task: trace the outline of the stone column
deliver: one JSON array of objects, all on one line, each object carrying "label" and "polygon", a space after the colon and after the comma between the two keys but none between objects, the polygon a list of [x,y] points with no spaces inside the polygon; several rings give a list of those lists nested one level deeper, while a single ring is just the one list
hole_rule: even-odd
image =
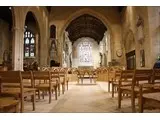
[{"label": "stone column", "polygon": [[[104,36],[101,42],[101,48],[102,48],[101,52],[103,55],[102,65],[103,65],[107,66],[109,61],[110,63],[111,61],[111,53],[110,40],[110,36],[107,30],[104,34]],[[106,61],[105,58],[104,53],[106,56]]]},{"label": "stone column", "polygon": [[23,64],[24,48],[24,28],[13,27],[12,29],[13,33],[12,49],[12,64],[13,70],[23,70]]},{"label": "stone column", "polygon": [[111,63],[111,47],[110,38],[110,34],[106,31],[104,34],[106,42],[106,46],[107,58],[107,66],[110,61]]}]

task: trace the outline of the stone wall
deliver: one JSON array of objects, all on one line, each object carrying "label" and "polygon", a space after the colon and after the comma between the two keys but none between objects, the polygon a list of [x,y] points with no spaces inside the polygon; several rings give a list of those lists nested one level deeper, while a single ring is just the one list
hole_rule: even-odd
[{"label": "stone wall", "polygon": [[149,36],[149,37],[151,41],[150,42],[150,54],[151,52],[150,56],[146,56],[149,57],[146,59],[150,59],[150,62],[151,68],[157,59],[159,55],[160,57],[160,7],[153,6],[155,7],[148,7],[148,20],[149,18],[148,22]]},{"label": "stone wall", "polygon": [[5,50],[9,51],[9,43],[11,43],[11,38],[10,40],[11,34],[11,32],[9,30],[9,24],[3,20],[1,18],[0,21],[0,64],[2,64],[3,60],[3,54]]},{"label": "stone wall", "polygon": [[[147,7],[135,7],[130,6],[126,7],[122,12],[121,16],[122,24],[122,37],[124,46],[126,43],[127,45],[123,47],[125,48],[127,46],[131,46],[126,48],[130,48],[130,50],[126,49],[124,54],[125,54],[130,51],[134,49],[136,50],[136,68],[152,68],[152,64],[151,59],[153,58],[149,57],[152,53],[151,52],[151,40],[149,36],[148,16],[148,12]],[[143,25],[142,29],[144,37],[144,38],[141,44],[139,41],[138,36],[138,30],[137,23],[139,15],[141,17],[143,21]],[[143,67],[141,67],[140,62],[141,58],[140,54],[140,50],[141,50],[144,49],[145,53],[145,66]],[[133,34],[133,38],[129,37],[131,33]],[[129,40],[132,39],[131,41]]]}]

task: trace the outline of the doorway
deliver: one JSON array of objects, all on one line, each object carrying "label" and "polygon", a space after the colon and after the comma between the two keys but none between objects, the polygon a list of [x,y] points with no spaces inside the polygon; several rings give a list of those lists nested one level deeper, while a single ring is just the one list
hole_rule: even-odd
[{"label": "doorway", "polygon": [[136,68],[136,59],[135,50],[132,51],[128,53],[126,53],[127,69],[128,70],[132,70]]}]

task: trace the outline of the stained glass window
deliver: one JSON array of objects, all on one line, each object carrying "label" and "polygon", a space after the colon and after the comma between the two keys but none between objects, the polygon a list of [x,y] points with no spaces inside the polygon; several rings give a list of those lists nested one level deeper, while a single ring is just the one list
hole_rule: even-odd
[{"label": "stained glass window", "polygon": [[24,34],[24,57],[35,57],[35,38],[33,33],[27,30],[26,30]]},{"label": "stained glass window", "polygon": [[84,41],[86,42],[81,42],[79,45],[79,61],[80,65],[85,66],[92,66],[92,48],[91,43],[87,41],[88,42]]}]

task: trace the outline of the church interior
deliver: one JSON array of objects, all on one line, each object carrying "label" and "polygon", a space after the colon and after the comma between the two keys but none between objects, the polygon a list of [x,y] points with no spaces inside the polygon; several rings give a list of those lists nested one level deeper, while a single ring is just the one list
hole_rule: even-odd
[{"label": "church interior", "polygon": [[64,113],[144,113],[148,113],[160,112],[160,39],[160,7],[142,6],[0,6],[0,113]]}]

